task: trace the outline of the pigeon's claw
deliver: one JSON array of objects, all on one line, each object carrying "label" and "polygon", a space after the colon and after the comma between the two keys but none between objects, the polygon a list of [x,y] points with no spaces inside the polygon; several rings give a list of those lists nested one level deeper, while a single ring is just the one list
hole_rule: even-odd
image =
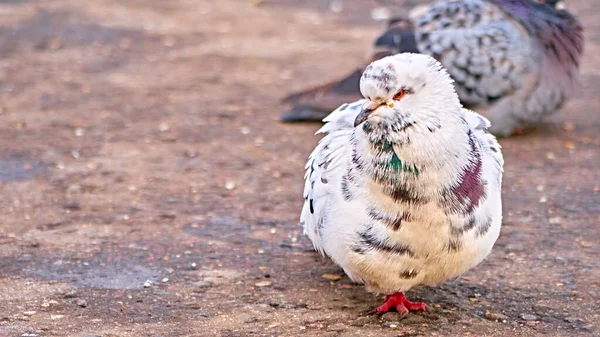
[{"label": "pigeon's claw", "polygon": [[407,315],[411,311],[427,311],[427,305],[423,302],[412,302],[407,299],[403,292],[398,292],[391,295],[386,295],[384,304],[375,309],[374,314],[380,315],[389,312],[393,307],[402,316]]}]

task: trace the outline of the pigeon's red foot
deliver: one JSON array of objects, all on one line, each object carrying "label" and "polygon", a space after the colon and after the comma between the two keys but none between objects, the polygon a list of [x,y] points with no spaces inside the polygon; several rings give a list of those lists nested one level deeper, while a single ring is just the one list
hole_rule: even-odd
[{"label": "pigeon's red foot", "polygon": [[407,314],[411,311],[426,311],[428,306],[423,302],[412,302],[407,299],[403,292],[398,292],[391,295],[386,295],[384,304],[375,309],[375,314],[383,314],[389,312],[394,307],[398,313],[403,316]]}]

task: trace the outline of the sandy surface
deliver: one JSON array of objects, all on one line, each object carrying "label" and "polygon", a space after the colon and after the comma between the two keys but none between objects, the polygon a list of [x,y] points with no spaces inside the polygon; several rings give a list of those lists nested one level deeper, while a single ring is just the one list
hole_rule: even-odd
[{"label": "sandy surface", "polygon": [[600,71],[600,23],[594,1],[568,0],[569,7],[582,17],[588,31],[581,90],[548,124],[529,135],[501,141],[506,159],[504,192],[505,218],[502,234],[489,258],[465,276],[436,287],[425,287],[409,292],[410,298],[426,301],[433,310],[401,320],[395,312],[378,317],[364,315],[382,301],[346,279],[324,278],[324,274],[343,275],[340,269],[314,252],[298,226],[304,161],[318,139],[312,135],[319,125],[280,125],[280,98],[286,93],[344,74],[360,60],[381,25],[370,18],[371,1],[345,1],[342,13],[331,12],[323,1],[235,1],[2,0],[0,4],[0,234],[0,336],[597,336],[600,328]]}]

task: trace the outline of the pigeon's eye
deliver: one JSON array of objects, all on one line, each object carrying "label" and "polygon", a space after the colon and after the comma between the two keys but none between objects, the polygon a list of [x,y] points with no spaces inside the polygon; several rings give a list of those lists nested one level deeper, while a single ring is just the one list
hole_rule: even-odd
[{"label": "pigeon's eye", "polygon": [[395,100],[399,100],[404,97],[404,96],[406,93],[404,89],[399,90],[394,96],[393,99]]}]

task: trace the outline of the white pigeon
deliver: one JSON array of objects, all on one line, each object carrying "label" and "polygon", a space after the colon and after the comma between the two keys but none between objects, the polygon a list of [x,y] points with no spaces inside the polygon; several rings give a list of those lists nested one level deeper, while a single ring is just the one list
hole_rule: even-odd
[{"label": "white pigeon", "polygon": [[413,310],[426,310],[425,304],[408,301],[403,292],[421,284],[436,284],[465,272],[482,261],[490,252],[499,235],[501,224],[501,189],[503,159],[497,139],[486,130],[491,125],[485,118],[462,107],[447,71],[432,57],[421,54],[403,53],[377,60],[366,68],[360,81],[360,89],[365,99],[349,104],[344,104],[324,119],[325,125],[317,132],[326,134],[309,157],[306,167],[304,197],[301,219],[304,231],[318,251],[331,257],[353,281],[364,283],[368,291],[386,294],[386,302],[375,310],[379,315],[393,308],[403,315]]},{"label": "white pigeon", "polygon": [[[490,131],[498,136],[522,133],[526,128],[536,125],[561,107],[572,94],[576,86],[579,66],[584,46],[583,27],[577,18],[557,4],[557,0],[445,0],[411,10],[409,18],[396,17],[390,20],[385,32],[375,39],[369,61],[402,52],[413,52],[431,55],[443,64],[455,82],[455,87],[462,103],[488,116],[492,123]],[[293,105],[293,109],[283,114],[282,119],[289,122],[321,119],[340,104],[360,98],[359,82],[364,65],[343,79],[284,97],[284,102]]]}]

